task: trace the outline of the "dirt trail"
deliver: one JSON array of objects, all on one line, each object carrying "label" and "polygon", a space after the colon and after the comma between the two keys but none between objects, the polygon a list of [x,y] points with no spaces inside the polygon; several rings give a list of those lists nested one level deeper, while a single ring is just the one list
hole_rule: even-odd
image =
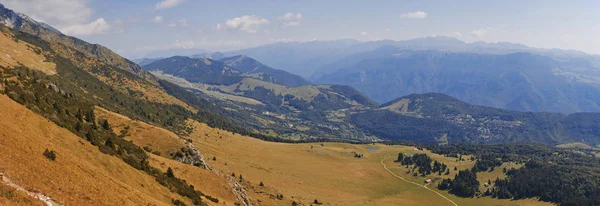
[{"label": "dirt trail", "polygon": [[387,165],[385,165],[384,161],[389,158],[383,158],[380,163],[383,165],[384,169],[397,178],[402,180],[403,181],[416,185],[432,192],[443,198],[451,203],[455,206],[458,206],[458,204],[457,204],[445,196],[436,191],[429,188],[424,185],[411,181],[404,179],[404,178],[397,175],[387,168]]},{"label": "dirt trail", "polygon": [[2,173],[0,173],[0,180],[5,184],[19,191],[20,191],[24,192],[30,196],[40,200],[46,204],[48,206],[61,206],[63,205],[51,199],[50,197],[43,194],[39,192],[35,192],[29,191],[22,187],[23,186],[18,185],[13,182],[7,177]]}]

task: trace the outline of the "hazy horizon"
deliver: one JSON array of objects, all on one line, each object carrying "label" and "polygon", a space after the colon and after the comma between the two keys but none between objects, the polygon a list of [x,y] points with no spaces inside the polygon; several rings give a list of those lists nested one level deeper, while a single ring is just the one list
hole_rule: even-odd
[{"label": "hazy horizon", "polygon": [[467,1],[453,2],[387,1],[368,2],[356,1],[280,1],[276,2],[262,1],[221,1],[177,0],[146,1],[140,0],[124,1],[108,0],[104,1],[86,0],[63,1],[57,0],[0,0],[7,7],[49,24],[66,34],[94,43],[101,44],[129,58],[139,58],[156,51],[189,49],[200,49],[213,52],[237,50],[280,42],[299,41],[353,39],[365,42],[388,39],[398,41],[430,36],[449,36],[468,43],[477,41],[490,42],[508,42],[522,44],[536,48],[573,50],[600,55],[600,42],[594,40],[600,34],[600,28],[594,19],[600,18],[597,12],[600,2],[574,1],[514,1],[492,2]]}]

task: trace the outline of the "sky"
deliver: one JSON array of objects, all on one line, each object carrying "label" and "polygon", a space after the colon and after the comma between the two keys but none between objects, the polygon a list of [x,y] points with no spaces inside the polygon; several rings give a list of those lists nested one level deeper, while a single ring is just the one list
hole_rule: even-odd
[{"label": "sky", "polygon": [[49,24],[66,34],[80,38],[89,42],[103,45],[126,57],[133,58],[145,57],[153,52],[166,50],[193,49],[211,51],[227,51],[280,42],[347,39],[370,41],[387,39],[402,40],[430,36],[448,36],[467,42],[481,41],[521,43],[532,47],[570,49],[582,51],[593,54],[600,54],[600,1],[531,0],[527,1],[485,1],[369,0],[201,0],[0,0],[7,7]]}]

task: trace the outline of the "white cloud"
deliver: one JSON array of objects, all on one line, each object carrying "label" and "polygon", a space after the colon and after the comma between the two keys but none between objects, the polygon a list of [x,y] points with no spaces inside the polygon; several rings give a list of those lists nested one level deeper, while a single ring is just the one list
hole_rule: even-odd
[{"label": "white cloud", "polygon": [[364,31],[359,34],[362,36],[367,36],[368,34],[368,32],[364,32]]},{"label": "white cloud", "polygon": [[300,21],[302,18],[302,14],[298,13],[295,13],[289,12],[277,18],[283,22],[281,26],[281,27],[285,28],[290,27],[294,27],[300,25]]},{"label": "white cloud", "polygon": [[486,34],[487,30],[486,28],[481,28],[483,29],[477,29],[470,32],[469,35],[473,37],[477,38],[481,37]]},{"label": "white cloud", "polygon": [[172,44],[175,48],[179,48],[188,49],[195,48],[196,43],[195,42],[190,40],[184,41],[182,41],[176,40],[176,42]]},{"label": "white cloud", "polygon": [[259,30],[261,25],[267,24],[271,22],[270,21],[261,17],[256,16],[252,15],[246,15],[244,16],[238,17],[231,19],[227,20],[225,23],[226,26],[232,29],[238,29],[238,30],[250,33],[255,33]]},{"label": "white cloud", "polygon": [[458,32],[453,32],[453,35],[458,37],[462,37],[463,36],[462,33]]},{"label": "white cloud", "polygon": [[184,0],[162,0],[156,4],[156,9],[165,9],[174,7],[179,5],[180,4],[184,2]]},{"label": "white cloud", "polygon": [[392,30],[388,28],[384,30],[386,31],[387,32],[393,31]]},{"label": "white cloud", "polygon": [[8,8],[25,14],[36,20],[45,22],[56,27],[64,27],[78,24],[82,24],[89,20],[93,14],[93,10],[87,6],[88,0],[0,0],[0,3],[4,4]]},{"label": "white cloud", "polygon": [[152,22],[157,23],[162,23],[163,21],[163,17],[161,16],[156,16],[152,21]]},{"label": "white cloud", "polygon": [[61,29],[62,32],[69,35],[89,35],[106,33],[111,27],[103,18],[100,18],[92,22],[85,24],[78,24],[67,27]]},{"label": "white cloud", "polygon": [[119,33],[125,31],[124,21],[115,19],[114,26],[107,22],[104,18],[100,17],[95,20],[92,19],[94,11],[89,5],[90,0],[0,0],[0,2],[8,8],[26,15],[38,21],[44,22],[56,28],[62,32],[69,35],[88,35],[101,34],[111,32]]},{"label": "white cloud", "polygon": [[417,11],[415,12],[411,12],[403,14],[399,17],[406,19],[424,19],[426,18],[428,14],[425,12],[421,11]]},{"label": "white cloud", "polygon": [[298,13],[295,13],[289,12],[283,15],[284,16],[279,17],[280,20],[287,21],[297,21],[302,19],[302,14]]}]

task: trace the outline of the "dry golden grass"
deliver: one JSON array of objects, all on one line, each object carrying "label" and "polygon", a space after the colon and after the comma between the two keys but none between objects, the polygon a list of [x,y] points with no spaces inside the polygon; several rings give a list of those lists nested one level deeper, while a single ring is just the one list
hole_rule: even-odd
[{"label": "dry golden grass", "polygon": [[[98,149],[77,136],[28,110],[4,95],[0,95],[0,127],[0,169],[14,182],[31,191],[38,191],[66,205],[167,205],[174,198],[190,202],[181,196],[173,194],[166,188],[160,185],[150,176],[129,166],[119,159],[101,153]],[[56,161],[50,161],[41,154],[46,148],[56,151],[57,156]]]},{"label": "dry golden grass", "polygon": [[[110,76],[104,76],[92,73],[93,75],[108,85],[113,85],[122,93],[128,94],[128,90],[139,92],[144,95],[141,98],[146,101],[167,104],[172,104],[181,106],[192,112],[197,112],[197,109],[192,107],[180,100],[168,94],[164,91],[159,88],[155,85],[140,79],[134,80],[126,78],[119,78],[116,72],[110,72]],[[96,62],[96,64],[101,64],[103,63]],[[84,65],[80,65],[83,67]]]},{"label": "dry golden grass", "polygon": [[18,191],[13,188],[6,185],[1,182],[0,183],[0,205],[7,206],[46,206],[43,202],[28,195],[24,192]]},{"label": "dry golden grass", "polygon": [[[457,173],[451,169],[456,166],[459,170],[471,168],[475,162],[469,160],[469,156],[464,156],[465,161],[417,150],[409,146],[362,145],[335,143],[288,144],[267,142],[221,130],[193,121],[187,121],[194,129],[188,137],[208,160],[208,164],[220,172],[215,173],[158,156],[152,155],[151,164],[163,170],[171,166],[176,175],[205,193],[220,199],[220,204],[231,205],[236,201],[226,177],[233,173],[244,176],[242,182],[255,205],[290,205],[292,201],[307,205],[315,199],[330,205],[453,205],[436,194],[421,187],[404,182],[384,170],[380,160],[388,158],[383,162],[393,173],[415,182],[422,183],[424,179],[437,176],[417,177],[405,173],[406,169],[393,162],[398,153],[426,153],[434,159],[447,164],[451,170],[451,177]],[[0,168],[15,182],[31,190],[39,191],[67,205],[124,205],[169,204],[171,199],[188,200],[170,192],[165,188],[157,184],[153,178],[132,168],[116,158],[102,154],[96,148],[67,131],[36,115],[4,96],[0,96],[0,113],[4,117],[0,121]],[[109,119],[117,133],[128,124],[132,134],[129,138],[139,145],[150,145],[157,150],[167,151],[174,148],[180,148],[183,144],[175,135],[165,130],[141,122],[137,122],[106,110],[98,109],[98,117]],[[487,198],[460,198],[449,194],[445,191],[437,191],[460,205],[550,205],[533,200],[510,201]],[[55,151],[58,157],[54,163],[41,155],[45,147]],[[480,173],[479,181],[501,175],[502,165],[490,174]],[[364,154],[364,158],[354,158],[354,152]],[[285,197],[281,200],[274,197],[279,194]],[[263,187],[259,186],[260,181],[264,183]],[[441,178],[449,177],[442,174]],[[428,186],[435,190],[434,185]],[[216,161],[211,160],[214,155]]]},{"label": "dry golden grass", "polygon": [[[158,168],[165,172],[169,166],[173,170],[176,177],[186,180],[190,184],[194,186],[194,188],[206,194],[219,199],[219,205],[234,205],[236,202],[236,198],[233,193],[231,187],[224,176],[220,176],[210,170],[203,169],[193,166],[155,155],[151,155],[150,164],[153,167]],[[210,200],[206,200],[205,202],[210,202]]]},{"label": "dry golden grass", "polygon": [[184,142],[175,134],[165,129],[158,127],[139,121],[131,119],[127,117],[107,110],[99,107],[95,108],[96,116],[100,119],[108,119],[109,122],[113,130],[116,134],[120,134],[120,131],[125,129],[125,127],[129,127],[128,131],[129,135],[124,139],[132,141],[137,145],[141,147],[147,146],[153,150],[151,151],[156,151],[160,152],[160,156],[169,157],[169,154],[176,152],[181,148],[186,146]]},{"label": "dry golden grass", "polygon": [[[189,137],[202,153],[207,157],[216,156],[217,162],[210,161],[210,165],[226,174],[243,175],[244,179],[249,182],[244,185],[249,189],[254,202],[259,202],[263,205],[287,205],[292,201],[309,205],[315,198],[328,205],[452,205],[450,202],[421,187],[404,182],[388,173],[383,167],[380,161],[385,158],[391,158],[383,162],[395,173],[409,180],[421,183],[427,178],[419,177],[413,177],[404,173],[406,169],[393,162],[398,152],[413,153],[426,153],[434,159],[448,164],[451,169],[451,177],[457,173],[452,170],[455,165],[459,170],[471,168],[475,162],[468,160],[470,156],[464,156],[465,161],[458,161],[454,158],[445,157],[425,151],[415,151],[413,147],[402,146],[370,145],[357,145],[338,143],[325,143],[297,144],[290,144],[267,142],[234,134],[207,126],[196,122],[189,121],[196,128]],[[533,200],[523,200],[515,201],[486,198],[460,198],[449,194],[445,191],[438,191],[460,205],[550,205]],[[280,193],[284,195],[284,200],[276,200],[253,190],[262,181],[267,186],[271,188],[270,194]],[[364,158],[360,159],[354,158],[352,152],[364,154]],[[378,148],[371,151],[367,148]],[[431,179],[437,175],[426,177]],[[436,191],[434,186],[428,186]]]},{"label": "dry golden grass", "polygon": [[56,74],[56,65],[50,62],[46,62],[46,59],[42,53],[38,54],[33,50],[43,51],[42,50],[33,45],[29,44],[25,42],[21,41],[16,42],[11,34],[9,34],[5,31],[0,31],[0,66],[7,67],[13,67],[23,65],[35,70],[38,70],[47,74],[50,75]]},{"label": "dry golden grass", "polygon": [[[108,119],[111,124],[113,130],[117,134],[126,127],[129,127],[129,135],[124,138],[132,141],[139,146],[148,146],[154,151],[159,151],[162,156],[151,155],[150,164],[154,167],[161,169],[164,173],[170,167],[173,169],[177,177],[185,180],[192,185],[198,190],[203,192],[208,195],[218,198],[220,200],[220,204],[231,205],[235,204],[235,197],[232,192],[231,188],[224,177],[220,176],[209,170],[202,169],[191,165],[181,163],[168,158],[170,153],[178,151],[181,147],[186,147],[185,143],[175,134],[165,129],[144,123],[140,121],[130,119],[124,116],[96,106],[96,116],[101,119]],[[208,199],[206,202],[210,202]]]},{"label": "dry golden grass", "polygon": [[[129,65],[125,62],[125,59],[106,49],[96,51],[98,52],[105,51],[109,53],[97,54],[91,54],[82,50],[73,42],[69,39],[59,37],[47,39],[52,36],[43,36],[42,38],[47,40],[53,50],[59,55],[67,59],[70,59],[73,64],[89,72],[93,68],[104,68],[107,64],[117,68],[128,70],[122,66],[125,65]],[[167,104],[173,104],[181,106],[193,112],[197,112],[197,110],[180,100],[168,94],[156,85],[146,79],[136,79],[126,78],[114,71],[106,70],[104,74],[89,73],[109,85],[115,86],[115,89],[120,92],[127,94],[129,90],[139,92],[143,95],[137,98],[152,102]],[[110,63],[105,63],[99,60],[98,57],[109,62]],[[82,52],[85,54],[82,58],[78,52]]]}]

